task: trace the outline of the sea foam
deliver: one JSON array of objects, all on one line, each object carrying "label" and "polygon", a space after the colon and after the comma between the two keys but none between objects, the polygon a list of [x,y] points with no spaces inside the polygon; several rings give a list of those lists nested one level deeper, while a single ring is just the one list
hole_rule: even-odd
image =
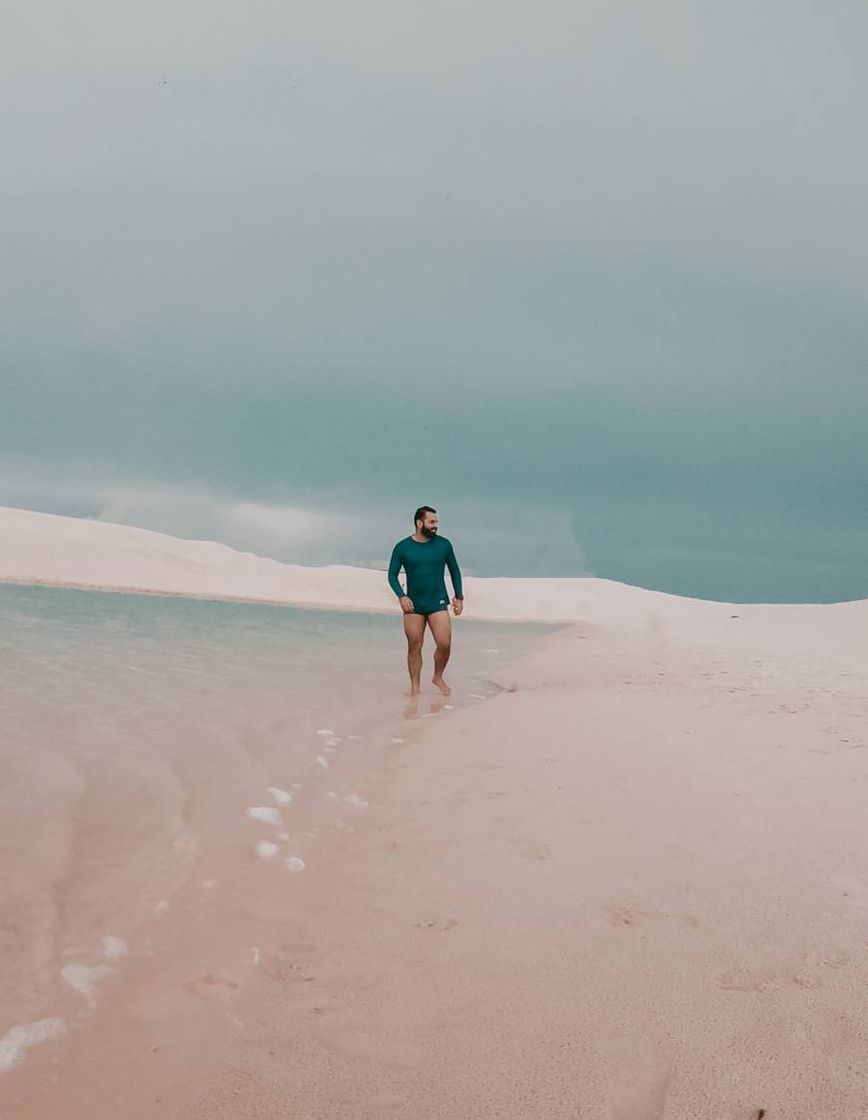
[{"label": "sea foam", "polygon": [[59,1018],[45,1018],[28,1024],[14,1026],[7,1031],[0,1041],[0,1074],[4,1073],[21,1063],[25,1059],[27,1049],[56,1037],[65,1031],[64,1021]]},{"label": "sea foam", "polygon": [[95,1008],[97,1000],[97,987],[98,983],[114,973],[116,969],[107,965],[88,966],[78,963],[71,963],[61,968],[61,974],[66,983],[81,995],[91,1008]]},{"label": "sea foam", "polygon": [[272,807],[251,807],[246,810],[248,816],[254,819],[270,824],[278,826],[283,824],[282,818],[278,810]]},{"label": "sea foam", "polygon": [[102,939],[104,957],[110,960],[119,960],[127,956],[129,951],[127,943],[122,938],[114,936],[104,936]]},{"label": "sea foam", "polygon": [[259,840],[255,846],[257,856],[262,860],[267,861],[273,858],[279,850],[279,845],[267,840]]}]

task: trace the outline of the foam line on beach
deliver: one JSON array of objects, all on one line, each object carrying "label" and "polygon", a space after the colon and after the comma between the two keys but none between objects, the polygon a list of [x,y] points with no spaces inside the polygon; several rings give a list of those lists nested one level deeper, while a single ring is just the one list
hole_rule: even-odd
[{"label": "foam line on beach", "polygon": [[267,840],[261,840],[256,843],[255,848],[256,854],[259,859],[266,862],[271,860],[277,853],[280,849],[280,845]]},{"label": "foam line on beach", "polygon": [[26,1024],[17,1025],[10,1028],[0,1040],[0,1075],[7,1072],[24,1061],[28,1049],[41,1044],[62,1034],[66,1030],[63,1018],[49,1017]]},{"label": "foam line on beach", "polygon": [[129,952],[129,948],[125,940],[116,936],[107,935],[102,937],[103,950],[103,954],[108,960],[117,961],[127,956]]},{"label": "foam line on beach", "polygon": [[253,806],[246,809],[246,815],[251,818],[260,822],[276,826],[282,826],[284,822],[280,813],[276,808],[269,806]]},{"label": "foam line on beach", "polygon": [[90,1008],[95,1009],[97,1002],[98,986],[101,982],[114,974],[117,970],[109,965],[102,964],[93,966],[88,966],[78,962],[65,965],[61,970],[62,979],[75,991],[84,998]]}]

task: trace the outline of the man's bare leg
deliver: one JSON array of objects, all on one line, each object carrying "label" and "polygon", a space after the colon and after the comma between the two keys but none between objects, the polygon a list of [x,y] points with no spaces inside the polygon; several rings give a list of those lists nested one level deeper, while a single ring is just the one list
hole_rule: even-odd
[{"label": "man's bare leg", "polygon": [[407,662],[411,685],[410,690],[410,696],[419,695],[422,664],[422,648],[425,625],[425,616],[414,614],[403,614],[404,628],[408,644]]},{"label": "man's bare leg", "polygon": [[448,611],[439,611],[428,616],[428,624],[434,637],[436,645],[434,660],[434,674],[432,682],[444,696],[450,695],[451,690],[443,678],[443,673],[449,660],[451,652],[451,621]]}]

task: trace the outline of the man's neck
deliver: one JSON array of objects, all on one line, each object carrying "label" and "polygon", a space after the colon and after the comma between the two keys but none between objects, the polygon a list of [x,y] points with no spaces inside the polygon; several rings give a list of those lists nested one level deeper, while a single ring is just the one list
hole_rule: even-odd
[{"label": "man's neck", "polygon": [[429,541],[435,539],[432,537],[426,537],[417,533],[413,533],[412,539],[418,543],[429,543]]}]

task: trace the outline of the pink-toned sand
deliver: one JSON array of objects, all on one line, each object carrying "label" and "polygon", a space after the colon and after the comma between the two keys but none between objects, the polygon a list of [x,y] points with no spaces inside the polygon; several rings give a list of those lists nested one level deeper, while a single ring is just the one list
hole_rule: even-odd
[{"label": "pink-toned sand", "polygon": [[[154,921],[146,950],[137,945],[103,984],[98,1007],[66,1022],[65,1035],[38,1043],[0,1081],[0,1114],[22,1120],[370,1118],[514,1118],[518,1120],[858,1120],[868,1115],[868,873],[865,808],[868,785],[868,602],[824,607],[739,607],[699,603],[589,580],[526,590],[528,615],[547,601],[576,621],[502,678],[503,692],[486,704],[406,722],[351,778],[358,805],[318,831],[303,872],[275,878],[269,863],[236,873],[234,893],[215,910],[205,890]],[[316,822],[299,819],[290,830],[311,830]]]}]

